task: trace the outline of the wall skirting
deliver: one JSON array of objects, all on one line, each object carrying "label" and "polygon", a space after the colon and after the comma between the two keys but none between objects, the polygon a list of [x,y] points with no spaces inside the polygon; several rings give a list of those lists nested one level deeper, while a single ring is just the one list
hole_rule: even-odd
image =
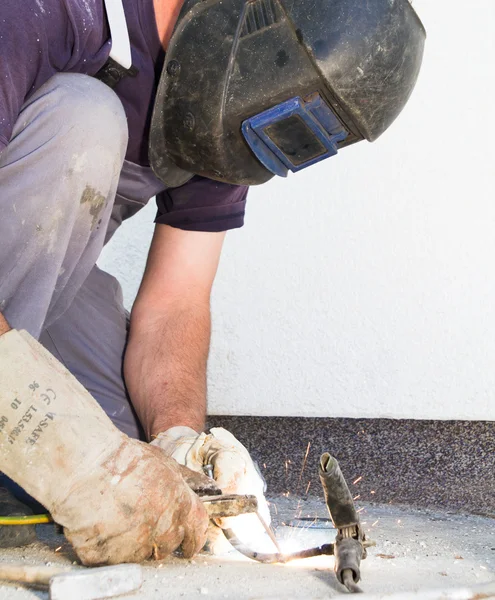
[{"label": "wall skirting", "polygon": [[[304,495],[309,485],[309,494],[322,495],[317,475],[318,460],[321,453],[328,451],[338,459],[353,494],[361,500],[426,507],[439,507],[495,517],[495,421],[441,421],[329,418],[211,416],[208,425],[225,427],[243,442],[257,461],[267,481],[269,494],[286,493]],[[300,476],[309,441],[310,445],[304,471]]]}]

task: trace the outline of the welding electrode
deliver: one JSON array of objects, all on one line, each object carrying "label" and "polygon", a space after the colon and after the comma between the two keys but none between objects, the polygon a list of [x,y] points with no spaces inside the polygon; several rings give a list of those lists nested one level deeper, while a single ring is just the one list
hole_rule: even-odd
[{"label": "welding electrode", "polygon": [[231,529],[224,529],[223,532],[226,537],[234,548],[242,554],[247,557],[258,562],[267,564],[286,563],[291,561],[323,555],[333,555],[334,551],[334,544],[325,544],[319,547],[312,548],[291,553],[284,553],[280,552],[274,553],[265,553],[252,550],[241,541],[239,539]]}]

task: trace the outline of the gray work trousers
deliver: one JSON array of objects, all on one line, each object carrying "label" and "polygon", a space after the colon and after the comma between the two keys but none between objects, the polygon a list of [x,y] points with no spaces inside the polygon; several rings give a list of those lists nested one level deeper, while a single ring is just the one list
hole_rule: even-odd
[{"label": "gray work trousers", "polygon": [[132,437],[141,437],[141,430],[126,393],[122,375],[122,361],[126,341],[128,316],[123,306],[121,288],[116,279],[94,266],[102,248],[123,220],[136,213],[154,195],[164,187],[151,170],[124,161],[127,139],[127,122],[121,102],[112,90],[96,79],[84,75],[67,73],[54,76],[25,103],[17,121],[9,144],[0,157],[0,309],[12,327],[29,331],[73,373],[98,401],[117,427]]}]

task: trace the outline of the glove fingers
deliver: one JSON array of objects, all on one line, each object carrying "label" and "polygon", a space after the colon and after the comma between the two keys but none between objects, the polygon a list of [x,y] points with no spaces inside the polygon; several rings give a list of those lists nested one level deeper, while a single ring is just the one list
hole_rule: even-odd
[{"label": "glove fingers", "polygon": [[89,532],[85,529],[81,531],[70,531],[64,528],[64,533],[69,542],[73,545],[82,564],[86,566],[96,566],[106,564],[139,563],[149,558],[152,552],[152,543],[137,544],[135,540],[144,540],[149,537],[149,530],[143,523],[133,528],[112,537],[102,537],[98,531],[98,527],[95,527],[93,532]]},{"label": "glove fingers", "polygon": [[215,481],[224,494],[255,494],[258,500],[258,509],[261,515],[268,524],[271,522],[270,512],[264,494],[264,489],[265,485],[263,480],[256,469],[250,457],[230,450],[225,450],[214,453],[210,450],[210,458],[214,468]]},{"label": "glove fingers", "polygon": [[191,491],[194,501],[192,509],[188,519],[183,544],[183,550],[184,556],[188,557],[192,556],[200,551],[206,543],[209,518],[205,506]]},{"label": "glove fingers", "polygon": [[170,511],[166,511],[162,516],[157,526],[157,535],[155,539],[155,550],[156,558],[162,558],[171,553],[181,546],[184,556],[189,558],[201,550],[206,540],[206,533],[209,519],[204,505],[194,493],[188,488],[184,487],[179,509],[174,514],[170,515]]},{"label": "glove fingers", "polygon": [[[187,476],[190,482],[197,487],[211,487],[210,480],[202,474],[196,473],[178,464],[175,460],[165,457],[163,451],[157,447],[152,447],[152,452],[161,459],[164,469],[166,464],[168,469],[174,472],[175,477],[168,476],[166,487],[163,494],[164,510],[156,527],[155,544],[153,549],[155,558],[162,558],[174,552],[181,544],[184,555],[188,557],[192,556],[200,550],[205,543],[208,518],[204,505],[192,490],[184,484],[189,482],[184,481],[183,475]],[[173,497],[166,501],[167,495],[170,491],[171,486],[175,487]],[[175,506],[177,510],[171,510],[170,503]]]},{"label": "glove fingers", "polygon": [[217,484],[224,494],[234,493],[238,494],[253,493],[249,484],[246,480],[246,462],[243,457],[233,451],[225,450],[221,450],[211,454],[209,458],[214,468],[214,477]]},{"label": "glove fingers", "polygon": [[182,552],[185,558],[189,558],[198,553],[206,543],[209,520],[206,509],[201,501],[191,492],[193,499],[192,505],[187,519],[184,519],[185,525],[182,543]]},{"label": "glove fingers", "polygon": [[197,554],[202,549],[206,542],[207,537],[206,532],[206,527],[202,534],[198,536],[198,531],[187,527],[184,533],[184,538],[181,546],[183,555],[186,558],[190,558]]}]

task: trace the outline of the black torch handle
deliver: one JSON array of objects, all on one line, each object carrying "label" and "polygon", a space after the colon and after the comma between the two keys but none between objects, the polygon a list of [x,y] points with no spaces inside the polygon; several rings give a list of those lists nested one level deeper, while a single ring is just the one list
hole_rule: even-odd
[{"label": "black torch handle", "polygon": [[328,453],[324,453],[320,458],[319,471],[320,478],[324,492],[326,504],[335,528],[340,529],[360,524],[358,514],[355,509],[352,497],[337,460]]}]

